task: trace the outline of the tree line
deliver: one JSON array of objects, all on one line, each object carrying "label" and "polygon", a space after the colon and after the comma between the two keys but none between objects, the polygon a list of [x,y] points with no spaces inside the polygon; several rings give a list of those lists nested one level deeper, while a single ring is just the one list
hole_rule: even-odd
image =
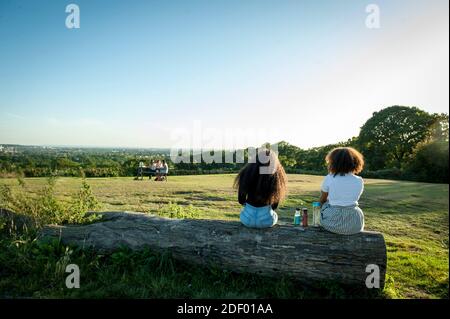
[{"label": "tree line", "polygon": [[321,174],[326,173],[326,165],[324,159],[327,153],[335,147],[348,146],[356,148],[364,155],[366,164],[362,176],[374,178],[399,179],[418,181],[447,183],[449,175],[448,170],[449,144],[449,119],[448,114],[430,114],[416,107],[396,106],[391,106],[373,114],[371,118],[361,127],[359,135],[344,142],[330,145],[303,150],[284,142],[279,144],[280,160],[288,171],[316,171]]},{"label": "tree line", "polygon": [[[277,143],[280,160],[288,173],[326,174],[327,170],[324,158],[331,149],[341,146],[351,146],[359,150],[365,157],[366,165],[362,175],[365,177],[448,183],[449,123],[448,114],[431,114],[416,107],[398,106],[391,106],[373,114],[371,118],[361,127],[359,135],[344,142],[306,149],[299,148],[284,141]],[[24,147],[18,153],[0,153],[0,176],[15,176],[36,177],[57,175],[62,176],[109,177],[134,176],[140,161],[149,162],[156,159],[164,159],[168,162],[171,175],[226,173],[236,173],[244,164],[240,163],[207,163],[203,161],[196,163],[192,162],[173,163],[170,158],[170,150],[140,150],[124,149],[119,151],[111,149],[89,149],[53,148]],[[244,149],[244,158],[247,162],[249,149]],[[224,150],[221,158],[225,157]]]}]

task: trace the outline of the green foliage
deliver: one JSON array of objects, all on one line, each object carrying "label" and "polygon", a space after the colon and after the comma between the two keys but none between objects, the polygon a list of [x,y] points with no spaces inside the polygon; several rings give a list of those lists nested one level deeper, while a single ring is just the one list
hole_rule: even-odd
[{"label": "green foliage", "polygon": [[406,179],[404,173],[401,169],[397,168],[389,168],[387,169],[383,169],[375,171],[371,171],[365,170],[363,174],[364,178],[388,179],[399,180]]},{"label": "green foliage", "polygon": [[7,224],[8,226],[8,221],[6,217],[4,217],[0,216],[0,233],[1,233],[6,230]]},{"label": "green foliage", "polygon": [[28,216],[34,219],[37,225],[54,224],[66,224],[64,223],[79,224],[92,222],[100,218],[95,214],[89,214],[90,211],[98,210],[101,206],[93,194],[91,189],[84,178],[79,192],[72,197],[70,202],[65,202],[59,199],[55,195],[56,177],[49,177],[43,188],[39,190],[37,196],[32,195],[23,179],[19,179],[19,188],[16,192],[12,192],[10,187],[6,185],[2,185],[0,192],[0,207],[15,212]]},{"label": "green foliage", "polygon": [[[54,195],[54,189],[56,182],[56,178],[50,176],[47,180],[47,185],[43,189],[40,195],[32,201],[30,201],[33,205],[33,216],[40,220],[41,224],[57,223],[61,223],[62,218],[63,219],[65,207],[63,203],[56,199]],[[13,210],[26,214],[30,213],[26,210]],[[22,202],[22,198],[26,198],[26,193],[24,194],[20,194],[21,198],[20,202]]]},{"label": "green foliage", "polygon": [[[221,265],[200,267],[177,262],[168,255],[161,255],[149,250],[132,252],[126,249],[120,249],[109,255],[63,246],[57,240],[48,243],[36,242],[32,232],[16,232],[2,231],[0,238],[0,297],[69,298],[301,298],[362,298],[361,295],[330,283],[308,289],[281,277],[272,279],[253,275],[238,275],[221,269]],[[448,185],[368,179],[360,203],[365,215],[366,229],[383,232],[386,241],[388,265],[387,269],[386,288],[375,298],[448,298],[448,227]],[[238,221],[241,207],[237,201],[235,191],[231,186],[235,175],[194,176],[173,176],[168,184],[149,181],[137,182],[129,178],[116,178],[94,179],[89,181],[98,199],[107,210],[156,211],[162,208],[161,203],[177,203],[176,207],[191,204],[199,210],[198,218],[231,220]],[[291,225],[294,206],[308,205],[317,198],[323,176],[289,175],[289,196],[277,211],[280,224]],[[60,200],[71,198],[79,192],[80,178],[58,178],[54,190],[56,198]],[[64,284],[66,274],[60,275],[61,267],[69,261],[80,266],[81,274],[81,289],[67,289]],[[30,196],[47,184],[45,178],[33,179],[24,179]],[[13,179],[0,179],[0,184],[10,186],[10,191],[15,194],[22,187]]]},{"label": "green foliage", "polygon": [[100,218],[100,217],[95,214],[87,214],[89,212],[101,209],[101,205],[93,194],[90,185],[83,179],[81,188],[68,207],[65,213],[65,220],[61,221],[73,224],[87,223],[92,222]]},{"label": "green foliage", "polygon": [[448,183],[449,179],[449,143],[445,141],[435,141],[419,145],[415,150],[406,168],[406,172],[413,176],[415,176],[418,180],[430,182],[437,182]]},{"label": "green foliage", "polygon": [[[135,252],[124,248],[107,255],[99,255],[89,250],[84,250],[65,246],[56,241],[43,242],[37,241],[32,233],[8,236],[0,235],[0,275],[0,298],[22,298],[26,297],[39,298],[204,298],[300,298],[305,295],[326,298],[334,295],[328,295],[326,290],[318,292],[308,290],[282,278],[278,279],[263,278],[252,275],[239,275],[206,267],[197,267],[175,261],[168,253],[157,253],[147,249]],[[80,289],[66,289],[65,284],[65,268],[71,262],[81,267]]]},{"label": "green foliage", "polygon": [[166,205],[163,205],[158,211],[157,213],[159,216],[171,218],[182,219],[194,219],[199,218],[200,214],[200,209],[196,208],[191,204],[187,206],[182,206],[175,203],[170,202]]},{"label": "green foliage", "polygon": [[[441,178],[433,180],[424,177],[423,170],[407,169],[417,153],[415,150],[421,145],[435,141],[449,142],[449,118],[447,114],[430,114],[415,107],[392,106],[375,113],[362,127],[359,135],[344,142],[306,149],[302,149],[283,141],[277,143],[280,160],[286,171],[301,173],[310,173],[327,174],[325,156],[333,148],[343,146],[351,146],[360,150],[366,158],[366,168],[362,175],[371,177],[384,176],[388,178],[442,182]],[[126,150],[104,149],[27,148],[23,145],[16,154],[0,154],[0,176],[9,177],[13,176],[38,177],[42,176],[100,177],[136,176],[139,162],[149,163],[152,159],[164,159],[168,162],[170,175],[190,175],[236,173],[243,167],[244,163],[216,163],[194,162],[194,153],[190,153],[190,163],[173,163],[170,158],[170,150]],[[247,162],[250,148],[243,149],[244,162]],[[222,160],[229,153],[222,151]],[[396,173],[391,176],[385,174],[390,172]],[[233,158],[236,159],[236,153],[232,153]],[[264,143],[268,147],[273,147],[268,143]]]},{"label": "green foliage", "polygon": [[431,137],[433,141],[443,141],[448,143],[449,141],[449,115],[444,113],[440,113],[442,114],[434,114],[435,120],[435,122],[432,127],[432,137]]},{"label": "green foliage", "polygon": [[292,168],[297,166],[297,161],[299,157],[299,153],[302,151],[299,148],[292,145],[284,141],[278,143],[278,145],[279,159],[284,168],[287,169]]},{"label": "green foliage", "polygon": [[280,161],[287,171],[306,172],[318,172],[321,174],[326,174],[327,170],[325,160],[326,155],[333,149],[337,147],[354,146],[356,139],[351,139],[345,142],[316,147],[306,150],[301,149],[288,143],[283,141],[278,144],[279,157]]},{"label": "green foliage", "polygon": [[431,129],[437,118],[415,107],[396,106],[392,106],[375,113],[362,127],[359,135],[358,142],[361,150],[365,156],[367,164],[369,169],[374,170],[389,168],[401,168],[407,157],[411,155],[416,145],[424,141],[432,135]]}]

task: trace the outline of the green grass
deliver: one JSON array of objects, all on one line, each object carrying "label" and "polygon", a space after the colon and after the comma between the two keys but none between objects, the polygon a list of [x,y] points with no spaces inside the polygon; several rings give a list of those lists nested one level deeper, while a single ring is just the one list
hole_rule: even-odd
[{"label": "green grass", "polygon": [[[66,248],[56,243],[40,244],[31,241],[32,236],[8,235],[3,234],[0,244],[0,296],[63,297],[123,297],[226,298],[259,298],[263,297],[286,298],[347,298],[356,296],[338,287],[326,286],[312,290],[301,287],[285,279],[262,279],[252,275],[238,275],[211,268],[194,268],[175,262],[171,258],[154,254],[150,251],[135,253],[124,250],[109,256],[99,256],[92,252]],[[382,231],[386,239],[388,254],[387,285],[378,297],[389,298],[448,298],[449,278],[448,251],[448,185],[379,180],[366,180],[366,188],[360,203],[366,218],[366,230]],[[131,178],[97,178],[88,180],[94,194],[102,206],[102,211],[116,211],[167,212],[172,208],[193,206],[186,210],[195,218],[238,220],[240,207],[236,200],[236,194],[232,187],[234,175],[201,175],[197,176],[170,176],[168,182],[135,181]],[[302,203],[309,204],[317,198],[322,176],[289,175],[288,198],[279,208],[280,223],[291,223],[294,207]],[[82,270],[82,288],[69,290],[64,285],[65,275],[58,266],[69,261],[79,265]],[[55,184],[56,197],[67,202],[80,188],[81,178],[59,178]],[[36,196],[45,184],[45,178],[25,179],[29,196]],[[0,179],[0,185],[10,185],[15,192],[20,185],[13,179]]]}]

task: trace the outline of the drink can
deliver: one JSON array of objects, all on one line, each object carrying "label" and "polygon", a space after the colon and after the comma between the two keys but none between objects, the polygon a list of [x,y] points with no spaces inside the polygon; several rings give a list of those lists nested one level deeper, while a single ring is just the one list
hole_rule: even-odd
[{"label": "drink can", "polygon": [[307,208],[303,208],[302,224],[303,227],[307,227],[308,225],[308,212]]}]

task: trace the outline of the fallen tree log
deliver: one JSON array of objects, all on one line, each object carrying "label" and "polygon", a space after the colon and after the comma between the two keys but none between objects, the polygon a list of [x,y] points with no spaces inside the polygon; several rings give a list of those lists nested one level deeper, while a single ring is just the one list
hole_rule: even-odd
[{"label": "fallen tree log", "polygon": [[163,218],[140,213],[124,212],[103,213],[102,221],[93,224],[76,226],[62,226],[52,225],[44,227],[41,233],[41,238],[59,238],[63,244],[75,245],[103,252],[110,252],[123,246],[136,250],[147,247],[159,252],[169,251],[175,259],[198,265],[217,265],[228,270],[244,273],[253,273],[269,276],[286,275],[304,283],[313,283],[326,281],[366,288],[367,266],[373,264],[379,267],[380,289],[384,286],[386,267],[386,250],[384,238],[379,232],[364,232],[351,236],[337,235],[312,227],[304,229],[298,227],[277,225],[269,229],[248,229],[238,222],[211,220],[180,220]]},{"label": "fallen tree log", "polygon": [[22,214],[16,213],[7,209],[1,208],[0,206],[0,218],[6,221],[6,228],[10,228],[18,230],[22,230],[28,228],[32,228],[37,226],[37,223],[29,216]]}]

